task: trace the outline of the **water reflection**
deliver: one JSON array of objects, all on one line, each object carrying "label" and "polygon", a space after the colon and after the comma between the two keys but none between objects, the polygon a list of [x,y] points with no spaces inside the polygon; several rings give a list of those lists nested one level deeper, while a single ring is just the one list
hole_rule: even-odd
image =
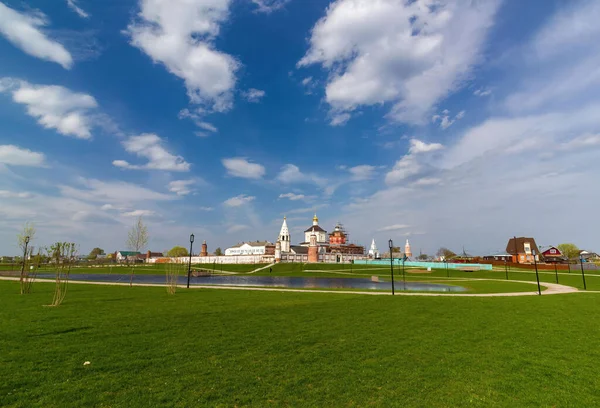
[{"label": "water reflection", "polygon": [[[344,289],[391,290],[391,282],[373,282],[369,279],[357,278],[294,277],[251,276],[228,275],[224,276],[191,277],[190,285],[242,286],[251,287],[311,288]],[[466,291],[464,287],[420,282],[407,282],[405,288],[403,283],[396,281],[395,286],[396,290],[448,292],[459,292]],[[72,274],[70,279],[74,280],[108,282],[129,282],[131,275],[111,274]],[[136,283],[165,284],[165,277],[161,275],[139,275],[135,274],[133,280]],[[186,276],[182,276],[178,279],[180,284],[184,284],[188,281]],[[37,276],[53,278],[53,274],[40,274]]]}]

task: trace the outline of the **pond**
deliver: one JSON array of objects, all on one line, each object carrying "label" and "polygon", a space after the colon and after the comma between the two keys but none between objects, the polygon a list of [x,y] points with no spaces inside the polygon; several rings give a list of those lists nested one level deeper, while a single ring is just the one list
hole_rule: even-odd
[{"label": "pond", "polygon": [[[363,278],[339,278],[305,277],[251,276],[229,275],[225,276],[218,275],[214,276],[191,277],[190,285],[240,286],[245,287],[261,287],[300,288],[347,289],[391,290],[391,282],[373,282],[369,279]],[[466,291],[464,287],[420,282],[406,282],[406,286],[400,281],[395,281],[395,290],[449,292],[459,292]],[[71,274],[69,279],[79,281],[87,281],[128,283],[131,275],[119,274]],[[133,279],[134,283],[165,284],[165,275],[141,275],[136,274]],[[179,276],[179,284],[183,285],[187,283],[187,276]],[[52,278],[54,274],[39,274],[39,278]]]}]

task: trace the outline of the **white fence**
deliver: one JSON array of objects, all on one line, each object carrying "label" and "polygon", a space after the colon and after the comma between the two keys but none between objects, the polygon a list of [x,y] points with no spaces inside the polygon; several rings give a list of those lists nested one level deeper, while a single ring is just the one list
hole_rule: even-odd
[{"label": "white fence", "polygon": [[[273,263],[275,259],[273,255],[241,255],[237,256],[208,256],[206,257],[192,256],[191,261],[192,264],[267,264]],[[336,254],[319,254],[319,263],[351,263],[352,261],[367,260],[370,259],[364,255]],[[190,257],[175,257],[171,258],[165,257],[159,258],[151,258],[146,261],[149,263],[182,263],[186,264],[190,261]],[[281,262],[308,262],[308,255],[302,254],[282,254]]]},{"label": "white fence", "polygon": [[[209,256],[205,257],[195,256],[191,257],[191,263],[194,264],[249,264],[261,264],[265,263],[268,264],[274,262],[274,255],[241,255],[239,256]],[[146,261],[149,263],[165,263],[169,262],[174,263],[187,263],[190,261],[190,257],[177,257],[169,258],[164,257],[160,258],[151,258]]]}]

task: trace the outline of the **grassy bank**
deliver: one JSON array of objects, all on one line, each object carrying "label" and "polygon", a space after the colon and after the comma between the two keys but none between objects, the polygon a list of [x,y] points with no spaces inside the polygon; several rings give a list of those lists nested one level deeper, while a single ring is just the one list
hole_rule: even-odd
[{"label": "grassy bank", "polygon": [[600,404],[600,381],[596,362],[600,356],[600,297],[594,294],[514,298],[431,298],[203,290],[179,290],[175,296],[168,296],[164,288],[122,287],[71,285],[65,304],[58,308],[42,307],[50,302],[52,285],[38,282],[32,295],[19,296],[16,282],[0,282],[0,405],[17,407],[168,406],[425,406],[436,407],[459,406],[596,406]]}]

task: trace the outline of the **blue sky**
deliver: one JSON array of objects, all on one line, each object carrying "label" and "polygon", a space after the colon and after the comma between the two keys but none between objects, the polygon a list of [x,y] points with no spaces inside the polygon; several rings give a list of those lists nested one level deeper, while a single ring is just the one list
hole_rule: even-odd
[{"label": "blue sky", "polygon": [[478,254],[502,251],[510,235],[535,236],[540,246],[570,241],[590,250],[600,249],[595,211],[600,193],[595,185],[599,173],[600,129],[600,5],[596,1],[436,0],[55,0],[0,0],[0,253],[16,253],[16,235],[27,220],[36,224],[36,246],[63,239],[79,243],[83,253],[98,245],[108,251],[123,249],[128,229],[141,214],[150,228],[150,249],[155,251],[186,243],[192,232],[212,250],[246,240],[275,240],[285,214],[295,243],[316,211],[324,228],[330,231],[338,220],[346,225],[354,242],[368,245],[373,237],[382,248],[388,239],[412,241],[414,250],[433,254],[441,245]]}]

